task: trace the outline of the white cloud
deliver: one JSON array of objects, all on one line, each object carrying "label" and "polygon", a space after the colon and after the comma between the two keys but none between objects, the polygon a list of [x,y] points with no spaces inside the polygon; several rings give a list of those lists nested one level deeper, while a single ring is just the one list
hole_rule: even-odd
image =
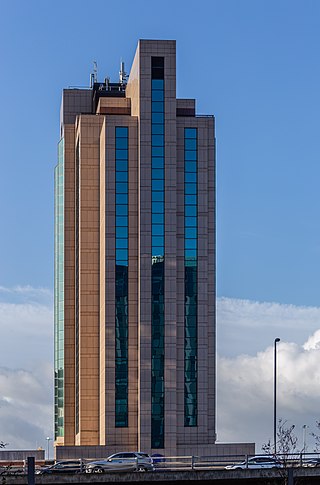
[{"label": "white cloud", "polygon": [[0,322],[1,340],[0,395],[0,439],[8,443],[8,449],[35,448],[39,446],[45,446],[47,436],[52,436],[53,416],[53,323],[52,292],[46,288],[19,287],[9,288],[0,287]]},{"label": "white cloud", "polygon": [[254,355],[257,351],[262,351],[278,337],[289,342],[294,342],[302,345],[310,335],[320,328],[320,307],[305,307],[283,304],[272,302],[259,302],[246,300],[227,298],[218,298],[217,303],[217,319],[218,353],[223,356],[230,356],[234,357],[243,353]]},{"label": "white cloud", "polygon": [[[278,347],[278,416],[296,425],[297,435],[301,442],[302,435],[302,425],[307,424],[311,431],[319,417],[320,381],[320,330],[315,329],[320,318],[320,308],[297,307],[290,305],[270,304],[240,300],[221,299],[218,303],[219,312],[218,326],[226,326],[228,330],[224,332],[224,343],[218,348],[219,354],[217,370],[218,378],[218,441],[243,441],[256,442],[259,451],[261,444],[273,436],[273,372],[274,354],[273,341],[275,337],[282,337]],[[233,350],[223,355],[221,349],[228,349],[228,342],[231,338]],[[309,450],[312,451],[312,438],[308,436]],[[298,339],[302,340],[303,332],[305,340],[297,344]]]}]

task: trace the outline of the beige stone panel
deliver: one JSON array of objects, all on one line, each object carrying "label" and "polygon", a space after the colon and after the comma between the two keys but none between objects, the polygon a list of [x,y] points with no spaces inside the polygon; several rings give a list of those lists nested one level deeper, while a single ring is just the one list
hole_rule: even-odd
[{"label": "beige stone panel", "polygon": [[105,196],[106,190],[105,184],[106,174],[106,149],[105,151],[106,142],[105,138],[106,123],[104,118],[101,128],[100,137],[100,289],[99,293],[100,301],[100,311],[99,315],[100,323],[100,337],[99,341],[100,345],[99,362],[100,369],[99,380],[99,441],[100,445],[106,445],[106,423],[105,402],[106,388],[105,383],[106,377],[105,362],[106,358],[105,354],[106,350],[105,341],[106,337],[105,332],[106,306],[105,300],[106,258],[106,246],[105,237],[106,225],[105,206],[106,200]]},{"label": "beige stone panel", "polygon": [[65,149],[64,158],[64,179],[65,187],[64,202],[65,206],[64,249],[64,271],[65,275],[64,282],[64,298],[65,312],[64,335],[65,340],[64,351],[64,425],[65,431],[63,441],[64,445],[73,445],[75,433],[75,364],[74,360],[75,348],[74,343],[75,339],[74,296],[75,288],[74,273],[75,263],[74,236],[75,226],[74,213],[75,209],[74,174],[74,159],[75,155],[74,148],[75,144],[74,125],[66,125],[64,128],[64,145]]},{"label": "beige stone panel", "polygon": [[[79,230],[79,392],[80,397],[79,404],[79,434],[78,439],[80,444],[92,444],[97,445],[99,441],[100,418],[99,413],[99,376],[100,372],[99,365],[99,332],[100,328],[99,317],[100,310],[99,287],[99,264],[100,254],[99,250],[100,234],[100,134],[103,117],[81,115],[78,121],[80,146],[80,191],[79,195],[80,203]],[[90,419],[87,418],[89,408],[90,410]]]}]

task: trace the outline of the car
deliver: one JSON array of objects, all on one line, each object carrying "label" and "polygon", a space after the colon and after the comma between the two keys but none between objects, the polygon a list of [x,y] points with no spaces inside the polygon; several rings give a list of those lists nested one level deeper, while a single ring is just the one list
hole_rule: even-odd
[{"label": "car", "polygon": [[253,469],[267,468],[276,469],[284,467],[276,458],[270,456],[262,455],[260,456],[254,456],[245,461],[239,463],[226,466],[225,469],[229,470],[246,469],[246,468]]},{"label": "car", "polygon": [[318,458],[314,457],[304,461],[302,465],[304,467],[320,467],[320,458]]},{"label": "car", "polygon": [[68,460],[64,461],[59,461],[52,465],[40,468],[35,471],[36,474],[48,474],[69,473],[79,473],[83,470],[84,472],[84,466],[82,462],[82,460]]},{"label": "car", "polygon": [[138,452],[119,452],[121,453],[116,453],[110,456],[104,460],[100,460],[87,463],[85,469],[86,473],[100,473],[118,471],[138,471],[142,472],[149,471],[154,471],[154,467],[152,458],[146,453]]}]

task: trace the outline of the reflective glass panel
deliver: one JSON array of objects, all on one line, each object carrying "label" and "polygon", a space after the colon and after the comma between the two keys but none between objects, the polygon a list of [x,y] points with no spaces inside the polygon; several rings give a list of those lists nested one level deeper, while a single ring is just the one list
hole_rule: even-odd
[{"label": "reflective glass panel", "polygon": [[116,204],[128,204],[128,194],[126,193],[119,193],[121,194],[116,194]]},{"label": "reflective glass panel", "polygon": [[197,138],[197,129],[195,128],[185,128],[185,138]]},{"label": "reflective glass panel", "polygon": [[162,79],[152,79],[152,90],[163,90],[164,88],[164,80]]},{"label": "reflective glass panel", "polygon": [[127,138],[128,136],[128,127],[116,127],[116,131],[115,134],[116,138],[124,137]]},{"label": "reflective glass panel", "polygon": [[117,138],[116,141],[116,149],[128,149],[128,138],[126,137],[124,138]]},{"label": "reflective glass panel", "polygon": [[185,139],[185,150],[196,150],[197,148],[197,140],[195,139]]},{"label": "reflective glass panel", "polygon": [[164,142],[164,135],[157,134],[153,134],[152,137],[152,145],[155,146],[163,146]]},{"label": "reflective glass panel", "polygon": [[116,160],[128,160],[128,150],[120,149],[116,149]]},{"label": "reflective glass panel", "polygon": [[164,103],[162,102],[157,102],[153,101],[152,104],[152,112],[154,113],[159,112],[163,112],[164,110]]},{"label": "reflective glass panel", "polygon": [[152,101],[164,101],[164,92],[160,90],[153,90],[152,93]]},{"label": "reflective glass panel", "polygon": [[158,124],[156,123],[163,124],[164,122],[164,113],[155,112],[153,113],[152,114],[152,123]]},{"label": "reflective glass panel", "polygon": [[116,174],[116,182],[128,182],[128,172],[126,171],[117,171]]},{"label": "reflective glass panel", "polygon": [[164,147],[160,147],[158,146],[156,147],[152,147],[152,157],[163,157],[164,155]]}]

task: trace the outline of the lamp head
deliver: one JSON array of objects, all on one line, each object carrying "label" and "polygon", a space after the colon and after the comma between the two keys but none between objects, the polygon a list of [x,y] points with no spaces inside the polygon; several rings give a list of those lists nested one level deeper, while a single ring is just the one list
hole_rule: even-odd
[{"label": "lamp head", "polygon": [[276,338],[274,342],[276,343],[280,342],[280,338]]}]

